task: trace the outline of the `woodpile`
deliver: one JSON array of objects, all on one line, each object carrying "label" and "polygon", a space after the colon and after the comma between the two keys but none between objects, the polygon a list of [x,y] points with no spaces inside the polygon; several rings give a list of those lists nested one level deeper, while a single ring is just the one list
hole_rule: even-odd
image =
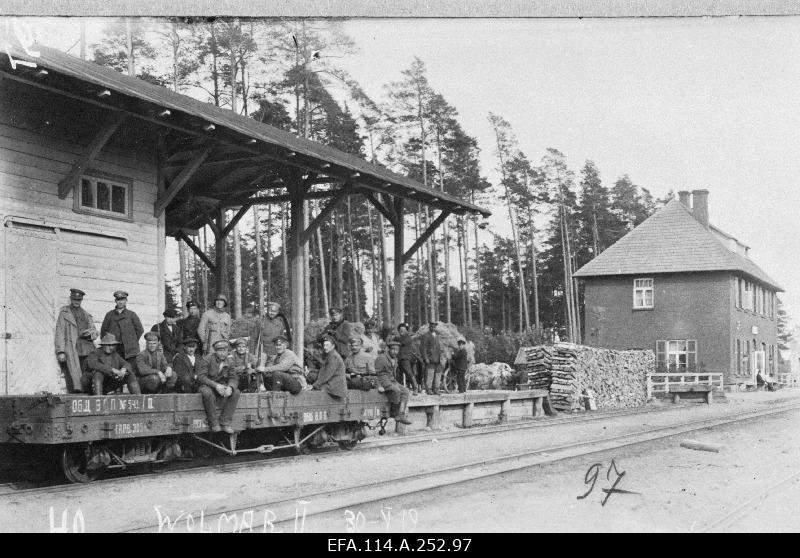
[{"label": "woodpile", "polygon": [[590,390],[594,394],[598,408],[623,408],[640,406],[646,404],[646,375],[654,371],[655,358],[652,351],[618,351],[588,347],[566,343],[557,343],[549,346],[522,347],[519,351],[514,363],[522,373],[527,373],[527,381],[534,389],[549,389],[552,403],[556,409],[566,411],[584,407],[584,390]]}]

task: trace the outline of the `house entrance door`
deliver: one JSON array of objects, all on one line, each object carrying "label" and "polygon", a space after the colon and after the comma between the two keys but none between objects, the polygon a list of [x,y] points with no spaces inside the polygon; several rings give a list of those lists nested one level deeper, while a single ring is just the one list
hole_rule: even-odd
[{"label": "house entrance door", "polygon": [[765,355],[765,351],[754,351],[751,355],[750,362],[751,368],[750,372],[752,381],[756,384],[756,377],[759,370],[764,378],[766,378]]}]

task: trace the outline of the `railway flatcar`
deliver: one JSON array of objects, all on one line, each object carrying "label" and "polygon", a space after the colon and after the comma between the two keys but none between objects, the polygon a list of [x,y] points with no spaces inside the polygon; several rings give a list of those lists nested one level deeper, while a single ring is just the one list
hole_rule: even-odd
[{"label": "railway flatcar", "polygon": [[368,392],[349,390],[347,398],[336,400],[324,392],[308,391],[295,396],[284,392],[242,393],[232,426],[236,434],[210,433],[199,394],[113,395],[99,396],[50,394],[0,397],[0,455],[17,467],[40,467],[43,460],[56,460],[67,480],[74,483],[92,482],[108,470],[121,469],[147,463],[159,463],[192,456],[206,456],[217,452],[234,455],[251,452],[268,453],[281,448],[305,451],[331,441],[349,451],[365,436],[367,427],[384,431],[391,408],[385,396],[374,390]]}]

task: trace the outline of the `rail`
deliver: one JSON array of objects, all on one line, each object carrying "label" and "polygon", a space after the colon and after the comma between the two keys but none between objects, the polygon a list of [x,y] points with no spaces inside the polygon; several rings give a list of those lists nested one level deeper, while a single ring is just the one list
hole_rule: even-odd
[{"label": "rail", "polygon": [[705,383],[710,385],[714,388],[723,389],[723,373],[653,373],[647,375],[647,398],[650,399],[656,394],[666,394],[670,393],[670,386],[693,384]]}]

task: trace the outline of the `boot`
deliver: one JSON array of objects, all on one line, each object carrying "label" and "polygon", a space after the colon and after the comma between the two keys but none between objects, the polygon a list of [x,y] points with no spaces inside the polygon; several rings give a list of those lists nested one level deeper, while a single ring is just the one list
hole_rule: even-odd
[{"label": "boot", "polygon": [[96,374],[93,379],[93,391],[94,395],[103,395],[103,378],[100,374]]},{"label": "boot", "polygon": [[391,403],[390,406],[390,418],[394,418],[397,417],[399,405],[395,403]]},{"label": "boot", "polygon": [[441,373],[436,373],[434,374],[433,385],[433,395],[437,395],[441,394],[439,389],[440,385]]},{"label": "boot", "polygon": [[408,405],[407,401],[402,401],[399,405],[398,414],[395,418],[395,422],[407,425],[413,424],[408,418]]}]

